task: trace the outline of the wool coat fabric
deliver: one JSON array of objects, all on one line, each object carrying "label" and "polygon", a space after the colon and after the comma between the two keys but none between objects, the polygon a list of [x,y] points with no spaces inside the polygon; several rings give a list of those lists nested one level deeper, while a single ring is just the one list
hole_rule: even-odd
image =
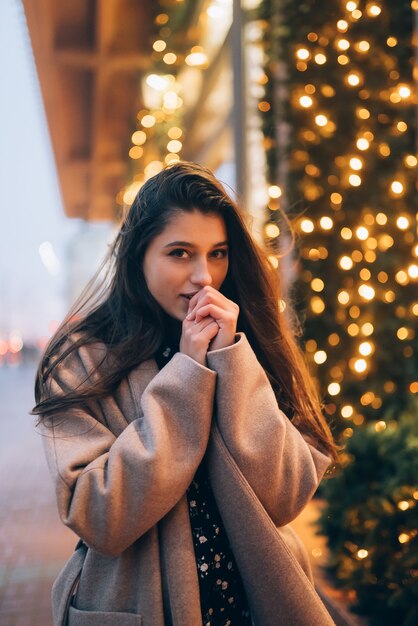
[{"label": "wool coat fabric", "polygon": [[[234,345],[207,353],[207,367],[179,352],[159,371],[153,359],[144,362],[131,372],[111,397],[89,403],[89,410],[74,407],[45,420],[40,427],[61,518],[82,540],[54,583],[52,594],[54,626],[202,626],[197,569],[191,532],[186,492],[205,453],[209,478],[247,594],[254,626],[330,626],[334,624],[314,588],[306,551],[289,523],[299,514],[314,493],[331,460],[308,442],[279,408],[273,390],[244,333],[237,333]],[[81,347],[59,365],[51,387],[53,395],[85,385],[95,365],[102,360],[105,348],[101,343]]]}]

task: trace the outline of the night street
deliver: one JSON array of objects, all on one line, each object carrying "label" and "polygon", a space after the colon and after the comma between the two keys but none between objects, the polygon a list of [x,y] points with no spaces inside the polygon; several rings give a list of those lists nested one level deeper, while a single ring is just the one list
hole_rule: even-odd
[{"label": "night street", "polygon": [[76,543],[76,539],[72,532],[66,529],[59,520],[51,482],[43,452],[42,442],[34,430],[35,418],[27,414],[33,404],[33,384],[35,365],[24,365],[17,367],[0,367],[0,470],[1,474],[0,505],[0,620],[1,626],[49,626],[52,622],[50,612],[50,590],[52,582]]}]

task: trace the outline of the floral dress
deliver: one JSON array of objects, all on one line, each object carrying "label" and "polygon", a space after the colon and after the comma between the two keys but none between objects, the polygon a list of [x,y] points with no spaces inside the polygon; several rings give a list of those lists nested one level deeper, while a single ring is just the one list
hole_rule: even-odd
[{"label": "floral dress", "polygon": [[[252,622],[246,594],[212,490],[207,473],[205,459],[203,459],[187,491],[187,495],[192,533],[196,559],[200,592],[200,598],[203,626],[251,626]],[[166,342],[154,356],[160,369],[167,363],[178,349],[178,344]]]}]

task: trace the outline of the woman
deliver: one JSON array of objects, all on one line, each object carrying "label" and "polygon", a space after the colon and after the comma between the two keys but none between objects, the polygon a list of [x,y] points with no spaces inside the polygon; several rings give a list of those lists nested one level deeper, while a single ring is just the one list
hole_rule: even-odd
[{"label": "woman", "polygon": [[210,171],[195,164],[178,162],[146,181],[135,199],[110,251],[110,269],[102,289],[86,296],[76,311],[70,314],[48,346],[37,374],[35,408],[56,490],[61,519],[82,539],[53,586],[54,625],[233,626],[325,626],[333,623],[313,588],[306,552],[289,525],[310,499],[330,462],[337,459],[336,448],[286,318],[279,311],[280,292],[277,275],[249,235],[236,206]]}]

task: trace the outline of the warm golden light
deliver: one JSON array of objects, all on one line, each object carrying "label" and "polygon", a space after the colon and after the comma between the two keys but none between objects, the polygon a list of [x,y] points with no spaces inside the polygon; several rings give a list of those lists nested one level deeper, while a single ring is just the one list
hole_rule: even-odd
[{"label": "warm golden light", "polygon": [[402,230],[404,230],[408,228],[409,226],[409,222],[408,218],[404,216],[401,216],[397,218],[396,223],[397,227]]},{"label": "warm golden light", "polygon": [[369,285],[365,284],[361,284],[358,288],[358,292],[360,296],[367,300],[372,300],[375,296],[375,291],[373,287]]},{"label": "warm golden light", "polygon": [[140,130],[139,131],[135,131],[132,135],[131,139],[134,144],[138,146],[142,145],[146,142],[147,136],[145,132]]},{"label": "warm golden light", "polygon": [[146,128],[150,128],[154,126],[156,122],[156,118],[152,115],[148,114],[149,115],[144,115],[141,120],[141,124]]},{"label": "warm golden light", "polygon": [[346,419],[351,417],[352,416],[354,411],[352,406],[350,405],[346,405],[341,408],[341,413],[342,417]]},{"label": "warm golden light", "polygon": [[405,533],[401,533],[398,537],[398,539],[399,543],[403,544],[408,542],[410,539],[409,535]]},{"label": "warm golden light", "polygon": [[360,186],[362,181],[361,177],[355,174],[351,174],[350,176],[349,174],[348,180],[351,186],[356,187]]},{"label": "warm golden light", "polygon": [[374,348],[372,343],[370,342],[362,342],[359,347],[359,352],[364,356],[368,356],[373,353]]},{"label": "warm golden light", "polygon": [[301,230],[306,233],[309,233],[313,231],[314,229],[314,225],[311,219],[303,219],[300,225]]},{"label": "warm golden light", "polygon": [[311,289],[317,292],[321,292],[324,288],[325,285],[323,280],[319,278],[314,278],[311,282]]},{"label": "warm golden light", "polygon": [[350,1],[346,3],[346,7],[347,11],[351,11],[350,12],[354,11],[357,7],[357,3],[353,1]]},{"label": "warm golden light", "polygon": [[387,222],[387,216],[383,213],[378,213],[376,216],[376,222],[380,225],[385,225]]},{"label": "warm golden light", "polygon": [[315,314],[319,314],[322,313],[325,309],[325,304],[322,299],[318,296],[315,296],[311,299],[310,304],[312,310]]},{"label": "warm golden light", "polygon": [[356,359],[354,363],[354,370],[359,373],[366,371],[367,367],[367,362],[364,360],[366,359]]},{"label": "warm golden light", "polygon": [[396,180],[391,183],[391,189],[393,193],[398,195],[402,194],[404,189],[403,185],[400,181],[396,181]]},{"label": "warm golden light", "polygon": [[413,155],[407,155],[404,160],[405,161],[405,165],[412,168],[413,167],[415,167],[418,163],[418,159]]},{"label": "warm golden light", "polygon": [[345,32],[348,28],[348,22],[344,20],[339,20],[337,23],[337,27],[341,32]]},{"label": "warm golden light", "polygon": [[363,151],[367,150],[370,146],[370,142],[365,139],[366,138],[361,138],[357,140],[356,145],[358,149]]},{"label": "warm golden light", "polygon": [[326,216],[322,216],[320,220],[320,225],[324,230],[328,230],[332,229],[333,225],[333,221],[330,217]]},{"label": "warm golden light", "polygon": [[269,255],[268,258],[269,261],[273,268],[277,269],[279,265],[279,261],[277,257],[273,255]]},{"label": "warm golden light", "polygon": [[356,230],[356,234],[357,238],[361,240],[365,240],[368,238],[369,234],[369,232],[367,228],[363,227],[358,227]]},{"label": "warm golden light", "polygon": [[340,393],[341,388],[339,383],[335,382],[328,384],[328,393],[333,396],[338,395],[338,393]]},{"label": "warm golden light", "polygon": [[350,240],[352,237],[352,230],[347,227],[343,227],[340,233],[342,238],[346,240]]},{"label": "warm golden light", "polygon": [[182,148],[182,143],[178,140],[172,140],[167,144],[167,148],[169,152],[176,153],[180,152]]},{"label": "warm golden light", "polygon": [[315,121],[317,125],[321,127],[325,126],[328,122],[328,120],[326,116],[321,114],[315,117]]},{"label": "warm golden light", "polygon": [[271,223],[266,225],[265,230],[267,236],[271,238],[275,238],[279,236],[280,234],[280,228],[275,224]]},{"label": "warm golden light", "polygon": [[374,330],[374,325],[369,322],[364,323],[361,328],[362,333],[366,336],[373,334]]},{"label": "warm golden light", "polygon": [[346,270],[350,270],[353,266],[353,262],[351,258],[347,256],[344,256],[339,259],[339,264],[342,269]]},{"label": "warm golden light", "polygon": [[314,58],[316,63],[320,65],[326,64],[327,58],[324,54],[321,53],[317,53]]},{"label": "warm golden light", "polygon": [[181,128],[177,127],[173,127],[169,129],[167,133],[168,135],[171,139],[178,139],[182,136],[183,132]]},{"label": "warm golden light", "polygon": [[347,291],[343,290],[339,292],[337,298],[340,303],[344,305],[348,303],[350,299],[349,293]]},{"label": "warm golden light", "polygon": [[330,197],[331,202],[334,204],[338,205],[342,203],[342,198],[341,194],[334,192],[333,192]]},{"label": "warm golden light", "polygon": [[418,265],[414,264],[411,264],[408,268],[408,273],[411,278],[414,279],[418,278]]},{"label": "warm golden light", "polygon": [[143,154],[143,148],[139,146],[134,146],[130,148],[129,153],[129,157],[135,160],[140,158]]},{"label": "warm golden light", "polygon": [[390,38],[389,36],[386,42],[389,47],[394,47],[396,46],[398,42],[396,38],[392,36]]},{"label": "warm golden light", "polygon": [[163,56],[163,60],[166,64],[171,65],[175,63],[176,63],[177,57],[177,55],[173,53],[167,53]]},{"label": "warm golden light", "polygon": [[304,48],[301,48],[297,50],[296,55],[300,60],[307,60],[310,56],[310,54],[308,50]]},{"label": "warm golden light", "polygon": [[405,501],[402,501],[398,502],[397,506],[400,510],[404,511],[408,509],[410,505],[409,506],[409,502],[404,500]]},{"label": "warm golden light", "polygon": [[345,51],[345,50],[349,49],[350,46],[350,42],[346,39],[340,39],[337,43],[337,47],[341,50]]},{"label": "warm golden light", "polygon": [[159,52],[163,51],[166,47],[167,45],[165,41],[161,40],[158,40],[153,43],[153,49],[158,52]]},{"label": "warm golden light", "polygon": [[306,95],[301,97],[300,97],[299,101],[302,107],[307,108],[311,107],[313,103],[313,101],[311,97]]},{"label": "warm golden light", "polygon": [[357,86],[360,84],[361,80],[361,78],[359,74],[353,72],[349,74],[346,79],[349,85],[352,86]]},{"label": "warm golden light", "polygon": [[350,162],[350,167],[355,170],[359,170],[363,167],[363,163],[361,159],[354,157],[350,159],[349,164]]},{"label": "warm golden light", "polygon": [[321,350],[319,351],[317,351],[314,355],[314,359],[315,363],[320,364],[324,363],[326,361],[327,357],[327,355],[325,351]]},{"label": "warm golden light", "polygon": [[371,17],[375,17],[381,14],[381,8],[377,5],[369,5],[367,8],[367,12]]},{"label": "warm golden light", "polygon": [[282,192],[279,186],[275,185],[271,185],[268,189],[269,196],[272,198],[277,198],[281,197],[282,193]]},{"label": "warm golden light", "polygon": [[359,559],[363,559],[367,557],[368,555],[368,551],[365,549],[361,549],[357,551],[357,555]]},{"label": "warm golden light", "polygon": [[370,45],[368,41],[364,40],[361,40],[357,45],[358,50],[362,52],[366,52],[370,49]]}]

